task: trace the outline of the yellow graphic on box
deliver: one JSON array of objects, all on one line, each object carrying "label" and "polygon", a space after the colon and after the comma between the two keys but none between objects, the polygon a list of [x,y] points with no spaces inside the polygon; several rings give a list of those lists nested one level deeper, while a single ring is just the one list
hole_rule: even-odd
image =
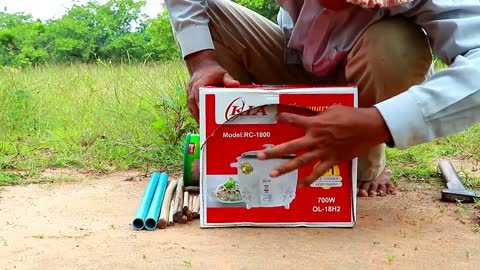
[{"label": "yellow graphic on box", "polygon": [[340,176],[340,169],[338,165],[336,165],[334,166],[327,171],[323,176]]},{"label": "yellow graphic on box", "polygon": [[250,163],[244,162],[242,162],[241,165],[241,170],[243,174],[251,174],[249,173],[253,172],[253,167]]},{"label": "yellow graphic on box", "polygon": [[[327,172],[322,176],[340,176],[341,172],[340,173],[340,169],[338,165],[336,165],[327,170]],[[319,161],[316,165],[315,163],[314,169],[321,164],[320,163]],[[330,187],[328,186],[324,186],[323,189],[330,189]]]}]

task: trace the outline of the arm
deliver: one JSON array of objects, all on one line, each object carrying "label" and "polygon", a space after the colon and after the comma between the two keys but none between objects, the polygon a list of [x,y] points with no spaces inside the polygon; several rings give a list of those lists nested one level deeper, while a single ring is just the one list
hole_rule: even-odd
[{"label": "arm", "polygon": [[220,64],[218,63],[211,34],[209,28],[209,19],[207,13],[207,0],[165,0],[165,4],[170,16],[173,31],[189,70],[191,78],[186,90],[188,99],[188,107],[194,119],[199,122],[199,111],[198,107],[199,97],[199,88],[206,85],[224,85],[227,87],[234,87],[240,84],[238,81],[234,80]]},{"label": "arm", "polygon": [[209,21],[206,10],[207,6],[207,0],[165,0],[165,4],[170,16],[173,31],[178,43],[184,58],[190,54],[204,50],[213,50],[214,48],[208,25]]},{"label": "arm", "polygon": [[392,15],[403,15],[411,18],[425,30],[430,39],[433,51],[440,59],[449,65],[449,67],[435,74],[423,83],[412,87],[402,94],[380,103],[375,106],[383,117],[392,135],[395,146],[403,149],[439,138],[460,132],[472,126],[480,120],[480,3],[474,0],[454,1],[432,0],[416,0],[410,3],[389,9]]},{"label": "arm", "polygon": [[183,58],[184,58],[191,73],[195,71],[200,63],[206,60],[211,60],[216,61],[216,56],[212,39],[208,25],[209,21],[206,10],[207,6],[207,0],[165,0],[165,5],[169,13],[173,31],[180,48]]}]

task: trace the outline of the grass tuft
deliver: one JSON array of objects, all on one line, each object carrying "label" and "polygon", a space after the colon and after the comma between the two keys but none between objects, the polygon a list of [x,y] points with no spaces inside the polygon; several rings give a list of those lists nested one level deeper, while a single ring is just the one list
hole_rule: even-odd
[{"label": "grass tuft", "polygon": [[87,170],[104,173],[122,169],[137,168],[148,170],[177,170],[181,165],[183,138],[186,132],[197,132],[196,124],[190,117],[185,104],[186,98],[184,89],[188,78],[186,70],[181,62],[144,65],[113,65],[100,62],[95,65],[86,65],[80,64],[60,66],[47,66],[18,71],[8,69],[0,70],[0,171],[0,185],[25,183],[26,176],[37,174],[46,168],[67,168]]}]

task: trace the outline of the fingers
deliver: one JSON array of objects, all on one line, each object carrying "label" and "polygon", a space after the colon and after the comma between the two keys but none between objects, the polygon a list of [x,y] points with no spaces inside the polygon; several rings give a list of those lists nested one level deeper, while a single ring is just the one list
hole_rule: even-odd
[{"label": "fingers", "polygon": [[226,87],[236,87],[240,85],[239,81],[233,79],[226,71],[223,75],[221,74],[214,75],[206,73],[205,74],[201,74],[197,76],[194,75],[191,82],[189,84],[187,89],[188,101],[188,106],[193,118],[199,123],[199,110],[198,106],[199,100],[199,88],[204,86],[211,85],[223,85]]},{"label": "fingers", "polygon": [[290,172],[308,164],[314,160],[318,158],[317,157],[320,151],[319,150],[315,150],[311,152],[308,152],[300,156],[288,161],[273,169],[271,173],[270,174],[271,177],[277,177],[283,174]]},{"label": "fingers", "polygon": [[290,113],[285,113],[280,113],[277,118],[278,121],[287,123],[303,129],[308,129],[311,125],[311,117],[307,116],[303,116],[298,114]]},{"label": "fingers", "polygon": [[296,139],[273,147],[259,152],[257,155],[258,159],[263,160],[271,158],[279,158],[289,154],[295,153],[300,150],[310,147],[311,143],[306,137],[302,137],[297,139]]},{"label": "fingers", "polygon": [[238,87],[240,84],[240,82],[236,80],[227,73],[225,73],[223,77],[223,83],[225,87]]},{"label": "fingers", "polygon": [[196,83],[190,83],[187,88],[187,98],[188,100],[187,105],[193,118],[194,118],[197,123],[199,122],[199,117],[198,98],[198,86],[198,82]]},{"label": "fingers", "polygon": [[193,116],[194,117],[198,124],[199,120],[199,110],[198,106],[199,102],[199,88],[205,86],[210,85],[214,85],[216,84],[214,80],[213,80],[208,76],[204,76],[200,75],[198,79],[195,80],[189,94],[189,100],[188,104]]},{"label": "fingers", "polygon": [[301,187],[312,184],[314,182],[320,177],[324,175],[329,169],[335,165],[335,162],[331,160],[326,160],[322,162],[317,165],[319,166],[314,167],[311,174],[306,177],[300,184],[300,188]]}]

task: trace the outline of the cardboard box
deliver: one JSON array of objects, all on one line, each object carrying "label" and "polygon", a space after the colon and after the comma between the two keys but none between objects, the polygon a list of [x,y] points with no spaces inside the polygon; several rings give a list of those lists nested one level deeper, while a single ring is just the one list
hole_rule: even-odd
[{"label": "cardboard box", "polygon": [[357,88],[352,86],[338,87],[291,86],[273,87],[269,86],[243,86],[236,88],[225,88],[205,87],[200,89],[200,144],[202,148],[200,156],[201,170],[200,186],[202,195],[200,224],[202,228],[212,227],[259,226],[274,227],[353,227],[356,222],[356,191],[357,159],[336,165],[309,187],[297,188],[297,183],[309,174],[317,161],[278,178],[271,178],[268,174],[273,167],[303,153],[298,152],[280,159],[261,161],[256,158],[255,151],[286,142],[303,136],[305,131],[285,123],[277,122],[276,114],[283,111],[309,115],[326,109],[334,104],[357,107]]}]

